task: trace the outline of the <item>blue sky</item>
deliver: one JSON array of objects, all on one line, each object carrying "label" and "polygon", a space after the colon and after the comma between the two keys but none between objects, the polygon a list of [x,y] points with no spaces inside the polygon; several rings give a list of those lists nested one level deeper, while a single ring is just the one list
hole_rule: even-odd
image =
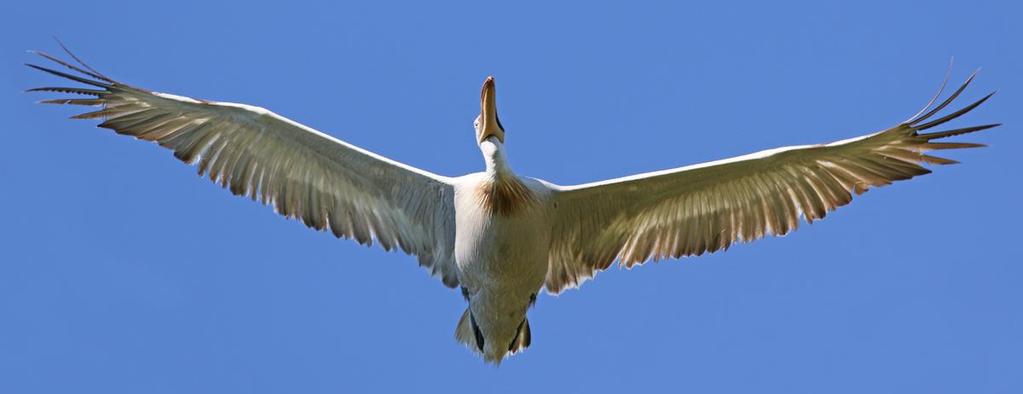
[{"label": "blue sky", "polygon": [[[649,390],[680,392],[979,393],[1023,392],[1023,299],[1018,200],[1023,93],[1020,6],[1011,2],[857,2],[856,6],[805,2],[598,5],[594,3],[494,5],[372,2],[344,3],[64,2],[8,2],[0,19],[0,107],[5,108],[0,173],[0,205],[6,208],[0,232],[0,392],[11,393],[326,393],[377,390],[504,392],[615,392]],[[1006,126],[967,139],[991,147],[948,154],[964,164],[938,168],[935,174],[868,193],[827,218],[788,236],[735,247],[725,253],[608,272],[561,297],[542,296],[531,313],[533,347],[495,369],[455,342],[451,335],[465,302],[417,267],[413,258],[316,233],[206,182],[164,150],[92,127],[95,122],[66,120],[76,109],[34,105],[41,96],[21,92],[56,80],[23,67],[27,49],[57,50],[51,35],[59,36],[91,65],[122,81],[166,92],[259,105],[383,155],[442,174],[459,175],[483,168],[471,127],[483,78],[496,75],[510,161],[520,173],[567,185],[722,158],[778,146],[831,141],[875,131],[911,116],[930,97],[954,55],[953,82],[984,66],[966,100],[999,88],[999,95],[955,125],[1004,122]]]}]

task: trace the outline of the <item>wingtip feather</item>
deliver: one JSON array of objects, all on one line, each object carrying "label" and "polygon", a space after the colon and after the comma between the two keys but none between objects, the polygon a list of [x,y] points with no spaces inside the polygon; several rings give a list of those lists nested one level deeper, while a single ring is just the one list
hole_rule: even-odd
[{"label": "wingtip feather", "polygon": [[25,65],[31,68],[68,79],[78,82],[98,87],[107,88],[111,87],[112,85],[98,81],[93,80],[62,72],[45,67],[29,63],[25,63]]}]

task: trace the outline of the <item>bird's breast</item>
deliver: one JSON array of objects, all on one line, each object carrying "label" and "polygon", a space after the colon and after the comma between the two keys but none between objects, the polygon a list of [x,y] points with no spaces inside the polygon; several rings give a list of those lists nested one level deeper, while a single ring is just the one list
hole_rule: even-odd
[{"label": "bird's breast", "polygon": [[[483,175],[456,186],[455,196],[456,226],[455,257],[460,273],[460,281],[468,287],[476,289],[484,287],[527,286],[539,288],[546,274],[550,232],[546,207],[546,190],[529,182],[515,180],[517,186],[493,185],[494,180]],[[500,201],[505,198],[516,198],[517,202]],[[481,195],[481,189],[489,189],[489,195]],[[496,208],[501,206],[513,208],[505,210]]]}]

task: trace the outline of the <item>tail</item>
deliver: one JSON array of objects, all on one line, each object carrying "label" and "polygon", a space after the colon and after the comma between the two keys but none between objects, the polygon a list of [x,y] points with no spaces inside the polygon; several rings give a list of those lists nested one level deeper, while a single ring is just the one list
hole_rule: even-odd
[{"label": "tail", "polygon": [[507,351],[495,356],[488,357],[485,351],[485,340],[468,307],[461,317],[455,331],[455,336],[456,340],[483,356],[486,361],[498,363],[508,354],[515,354],[529,347],[531,343],[531,332],[528,319],[523,319],[513,340],[508,346]]}]

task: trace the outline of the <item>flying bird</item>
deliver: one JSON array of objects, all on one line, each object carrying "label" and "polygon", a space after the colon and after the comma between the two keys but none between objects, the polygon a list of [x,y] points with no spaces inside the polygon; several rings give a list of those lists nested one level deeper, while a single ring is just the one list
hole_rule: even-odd
[{"label": "flying bird", "polygon": [[918,114],[886,130],[831,143],[778,148],[728,159],[567,187],[516,174],[509,165],[505,130],[498,117],[495,80],[488,76],[482,86],[479,114],[474,123],[475,135],[486,169],[458,177],[441,176],[370,152],[259,107],[193,98],[147,90],[116,81],[90,67],[64,48],[74,63],[40,52],[34,52],[68,71],[28,64],[33,68],[89,86],[33,88],[28,91],[66,93],[74,97],[50,99],[41,103],[95,106],[99,109],[72,117],[78,119],[101,119],[100,127],[164,146],[183,162],[197,165],[199,174],[238,194],[273,207],[278,214],[300,220],[308,227],[332,232],[335,236],[412,255],[447,287],[459,288],[468,305],[457,324],[455,338],[494,364],[530,346],[531,336],[527,313],[542,288],[552,295],[575,287],[616,262],[627,268],[648,261],[690,256],[724,250],[733,244],[791,232],[802,220],[815,221],[870,189],[929,173],[924,164],[945,165],[956,161],[926,154],[933,150],[981,147],[977,143],[937,141],[998,126],[990,124],[936,131],[932,129],[967,113],[989,99],[991,93],[957,110],[940,115],[973,81],[973,74],[949,96],[936,105],[946,83]]}]

